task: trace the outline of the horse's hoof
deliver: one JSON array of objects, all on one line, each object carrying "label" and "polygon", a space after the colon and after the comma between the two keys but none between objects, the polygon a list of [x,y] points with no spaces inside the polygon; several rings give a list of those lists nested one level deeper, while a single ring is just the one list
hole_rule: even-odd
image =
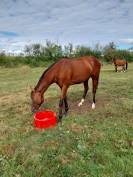
[{"label": "horse's hoof", "polygon": [[57,118],[57,123],[61,123],[62,121],[62,116],[58,115]]},{"label": "horse's hoof", "polygon": [[57,119],[57,123],[61,123],[62,121],[62,119],[58,118]]},{"label": "horse's hoof", "polygon": [[64,116],[66,117],[68,113],[69,112],[64,112]]}]

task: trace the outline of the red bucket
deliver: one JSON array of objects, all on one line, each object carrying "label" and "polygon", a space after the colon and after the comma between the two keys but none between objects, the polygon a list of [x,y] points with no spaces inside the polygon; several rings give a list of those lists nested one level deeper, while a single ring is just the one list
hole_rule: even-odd
[{"label": "red bucket", "polygon": [[34,126],[37,128],[41,128],[41,129],[45,128],[54,127],[56,124],[56,114],[54,112],[50,111],[39,111],[41,112],[36,112],[34,116]]}]

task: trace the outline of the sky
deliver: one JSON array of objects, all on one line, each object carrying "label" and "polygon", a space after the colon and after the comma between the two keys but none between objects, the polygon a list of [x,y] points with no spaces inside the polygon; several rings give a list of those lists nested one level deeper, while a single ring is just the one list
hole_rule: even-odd
[{"label": "sky", "polygon": [[50,0],[0,0],[0,49],[4,49],[10,52],[21,52],[26,44],[37,43],[45,44],[46,40],[50,40],[53,42],[57,42],[62,45],[72,43],[75,45],[84,45],[94,47],[96,43],[100,43],[101,45],[105,45],[112,41],[116,43],[117,47],[123,49],[127,49],[133,46],[133,0]]}]

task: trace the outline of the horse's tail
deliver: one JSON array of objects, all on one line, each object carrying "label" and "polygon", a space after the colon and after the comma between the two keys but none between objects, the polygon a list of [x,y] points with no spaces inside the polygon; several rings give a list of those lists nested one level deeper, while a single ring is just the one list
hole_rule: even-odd
[{"label": "horse's tail", "polygon": [[126,60],[126,71],[128,67],[128,62]]}]

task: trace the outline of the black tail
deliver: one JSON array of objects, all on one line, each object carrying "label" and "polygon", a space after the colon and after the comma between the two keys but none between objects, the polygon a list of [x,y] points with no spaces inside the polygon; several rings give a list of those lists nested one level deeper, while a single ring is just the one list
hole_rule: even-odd
[{"label": "black tail", "polygon": [[128,67],[128,62],[126,60],[126,71]]}]

